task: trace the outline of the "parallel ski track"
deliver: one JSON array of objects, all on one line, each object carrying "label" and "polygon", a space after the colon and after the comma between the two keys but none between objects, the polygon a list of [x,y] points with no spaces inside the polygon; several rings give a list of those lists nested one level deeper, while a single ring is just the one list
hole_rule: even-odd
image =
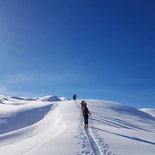
[{"label": "parallel ski track", "polygon": [[[95,155],[115,155],[117,154],[113,154],[110,150],[109,152],[109,149],[107,144],[104,144],[104,142],[102,138],[96,135],[98,134],[95,132],[97,132],[94,128],[93,120],[91,118],[90,120],[90,125],[92,126],[87,129],[84,128],[85,133],[89,141],[91,146],[90,146],[92,150]],[[78,108],[80,108],[80,103],[77,102],[77,100],[75,101]],[[83,120],[82,113],[81,114],[81,121]],[[99,140],[101,141],[98,141]]]},{"label": "parallel ski track", "polygon": [[[96,142],[92,135],[90,130],[88,129],[84,129],[88,139],[90,143],[92,149],[95,155],[103,155],[101,152],[101,151]],[[76,101],[76,102],[78,106],[76,107],[80,108],[80,104]],[[81,116],[82,118],[82,115]]]},{"label": "parallel ski track", "polygon": [[102,154],[96,142],[91,134],[92,133],[88,130],[90,129],[85,129],[85,131],[87,135],[91,145],[91,147],[95,155],[102,155]]}]

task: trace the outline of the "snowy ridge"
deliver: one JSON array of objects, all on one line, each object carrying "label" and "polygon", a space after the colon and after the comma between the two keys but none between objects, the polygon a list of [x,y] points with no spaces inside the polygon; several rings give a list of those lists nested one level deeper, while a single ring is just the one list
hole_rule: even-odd
[{"label": "snowy ridge", "polygon": [[[43,100],[49,96],[39,100],[37,99],[29,100],[22,98],[14,97],[12,98],[1,96],[0,99],[2,103],[0,103],[0,154],[5,155],[43,155],[49,155],[53,154],[62,155],[66,154],[69,155],[124,155],[154,155],[155,149],[155,144],[154,140],[155,134],[155,117],[154,117],[147,113],[137,109],[112,102],[97,100],[85,100],[92,115],[89,120],[89,126],[88,130],[85,130],[80,108],[78,104],[71,100],[59,101],[51,102]],[[77,101],[81,103],[81,100]]]},{"label": "snowy ridge", "polygon": [[[51,105],[47,105],[41,106],[41,105],[37,107],[31,107],[31,109],[26,106],[15,109],[10,106],[9,105],[10,110],[6,113],[8,114],[2,114],[2,110],[3,111],[7,108],[3,108],[0,110],[1,114],[1,118],[2,117],[0,121],[0,134],[4,134],[10,132],[26,127],[34,124],[38,122],[44,118],[46,114],[50,111],[52,105],[50,104]],[[8,109],[8,106],[7,107]]]},{"label": "snowy ridge", "polygon": [[24,97],[8,96],[0,95],[0,104],[15,105],[27,104],[28,103],[31,101],[39,101],[52,102],[59,101],[63,101],[68,100],[64,97],[60,97],[60,99],[58,96],[54,96],[50,95],[39,97],[32,98]]},{"label": "snowy ridge", "polygon": [[45,96],[36,98],[37,100],[42,101],[51,102],[56,101],[60,101],[60,100],[57,96],[53,96],[49,95],[47,96]]}]

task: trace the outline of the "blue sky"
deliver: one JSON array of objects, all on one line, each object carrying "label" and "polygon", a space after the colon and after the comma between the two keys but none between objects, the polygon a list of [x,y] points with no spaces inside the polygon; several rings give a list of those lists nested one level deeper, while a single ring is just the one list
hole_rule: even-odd
[{"label": "blue sky", "polygon": [[73,93],[77,93],[79,98],[105,99],[123,103],[132,106],[140,108],[143,107],[155,107],[155,41],[155,2],[152,0],[143,1],[139,0],[121,0],[115,1],[101,0],[97,1],[91,0],[45,0],[8,0],[2,1],[0,1],[0,94],[8,95],[29,96],[31,97],[51,94],[71,98]]}]

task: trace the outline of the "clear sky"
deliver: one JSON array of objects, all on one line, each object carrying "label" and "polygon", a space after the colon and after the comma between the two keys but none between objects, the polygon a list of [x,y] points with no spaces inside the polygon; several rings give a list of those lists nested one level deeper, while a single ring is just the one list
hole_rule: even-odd
[{"label": "clear sky", "polygon": [[0,94],[15,96],[28,96],[32,97],[52,94],[52,95],[72,97],[73,93],[77,94],[78,98],[86,98],[110,100],[118,102],[139,108],[144,107],[155,107],[155,0],[96,0],[6,0],[0,0]]}]

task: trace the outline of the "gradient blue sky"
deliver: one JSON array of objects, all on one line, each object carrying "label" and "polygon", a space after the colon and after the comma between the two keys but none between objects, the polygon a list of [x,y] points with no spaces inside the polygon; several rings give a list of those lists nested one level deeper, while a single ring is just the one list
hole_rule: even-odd
[{"label": "gradient blue sky", "polygon": [[77,93],[78,98],[87,98],[111,100],[139,108],[144,107],[155,107],[155,16],[155,0],[116,0],[64,0],[0,0],[0,94],[15,96],[29,96],[31,97],[51,94],[71,98],[73,93]]}]

